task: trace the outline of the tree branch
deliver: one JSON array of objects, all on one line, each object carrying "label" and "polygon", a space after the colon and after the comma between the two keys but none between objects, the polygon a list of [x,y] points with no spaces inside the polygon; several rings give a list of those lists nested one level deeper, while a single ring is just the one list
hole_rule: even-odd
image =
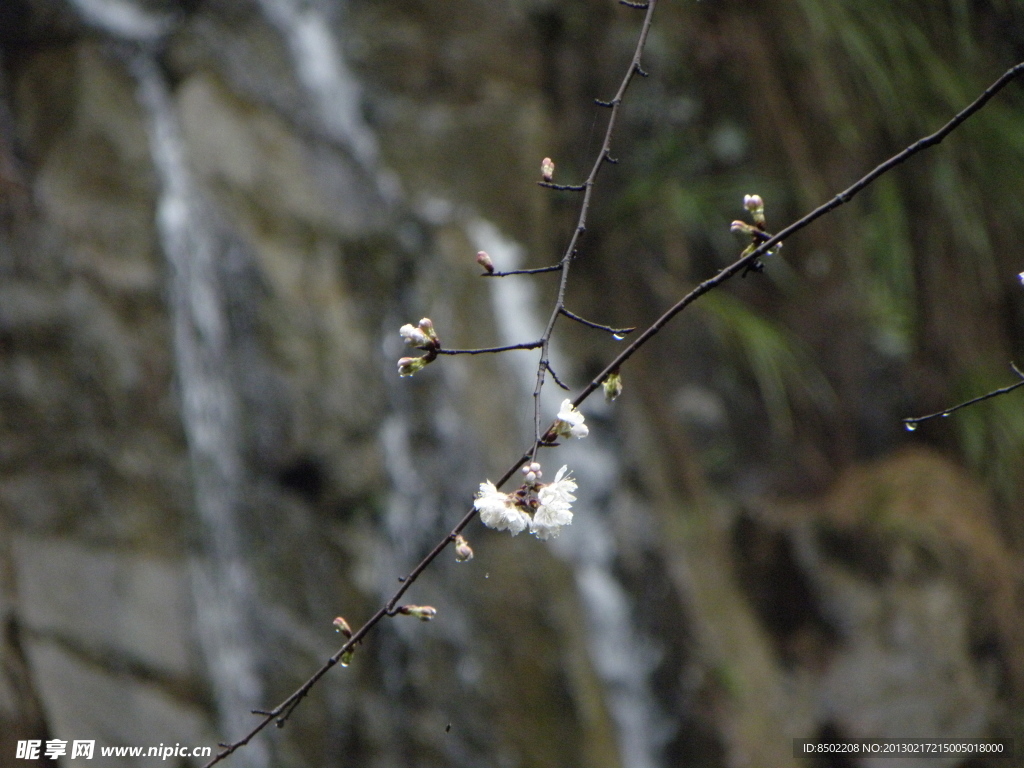
[{"label": "tree branch", "polygon": [[919,423],[935,418],[946,417],[960,409],[997,396],[1008,393],[1024,385],[1024,373],[1012,362],[1011,367],[1021,380],[1015,384],[995,390],[943,410],[921,417],[905,418],[900,421],[905,424],[907,431],[914,431]]},{"label": "tree branch", "polygon": [[[572,403],[578,407],[614,372],[678,314],[697,299],[754,263],[778,243],[849,200],[865,187],[915,154],[939,143],[969,117],[981,109],[999,90],[1024,71],[1023,62],[1009,70],[937,132],[916,142],[880,165],[843,192],[764,242],[753,251],[698,285],[653,323],[586,386]],[[646,9],[646,14],[633,60],[615,98],[610,102],[612,110],[601,151],[588,179],[577,227],[562,259],[558,299],[541,342],[542,352],[535,392],[535,443],[497,480],[496,487],[501,487],[526,463],[534,458],[542,443],[539,425],[539,395],[548,366],[547,355],[551,331],[558,316],[563,313],[565,289],[570,265],[580,235],[584,232],[593,183],[602,164],[608,156],[612,132],[621,99],[634,74],[644,74],[638,64],[647,38],[656,1],[637,3],[619,0],[627,6]],[[458,523],[409,573],[389,601],[368,619],[335,654],[304,683],[271,711],[253,710],[263,719],[239,741],[220,745],[224,748],[204,768],[210,768],[247,744],[273,721],[281,727],[316,683],[366,636],[369,631],[394,610],[397,603],[419,576],[475,517],[477,511],[472,507]],[[939,415],[1024,385],[1023,381],[939,413]]]}]

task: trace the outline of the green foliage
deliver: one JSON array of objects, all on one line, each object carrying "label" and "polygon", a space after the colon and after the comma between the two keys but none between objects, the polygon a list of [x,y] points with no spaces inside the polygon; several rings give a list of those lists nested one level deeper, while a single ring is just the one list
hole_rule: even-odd
[{"label": "green foliage", "polygon": [[[1004,498],[1013,499],[1020,474],[1020,457],[1024,455],[1024,391],[1016,390],[957,411],[947,419],[957,431],[961,449],[966,459],[975,470],[987,477],[990,483]],[[954,397],[961,402],[1016,382],[1016,376],[1010,371],[986,371],[967,369],[955,390]]]},{"label": "green foliage", "polygon": [[749,306],[729,293],[718,291],[704,297],[700,306],[710,321],[709,325],[737,362],[749,371],[756,385],[775,430],[787,438],[793,431],[793,407],[796,401],[803,400],[822,410],[835,407],[835,395],[826,378],[815,364],[813,356],[803,343],[783,326],[759,314]]},{"label": "green foliage", "polygon": [[863,293],[870,320],[876,328],[881,348],[891,355],[906,357],[914,346],[914,334],[917,321],[917,294],[914,269],[914,249],[910,232],[910,224],[906,201],[893,177],[889,175],[877,181],[869,193],[868,212],[861,229],[862,243],[866,259],[852,264],[859,290]]}]

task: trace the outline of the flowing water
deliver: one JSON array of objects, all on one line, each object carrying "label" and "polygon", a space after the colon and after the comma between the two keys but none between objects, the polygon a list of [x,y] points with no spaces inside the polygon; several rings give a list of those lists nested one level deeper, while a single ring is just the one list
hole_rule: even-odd
[{"label": "flowing water", "polygon": [[[662,749],[672,735],[668,719],[659,709],[651,688],[651,675],[661,656],[657,644],[636,628],[632,596],[615,575],[616,541],[607,515],[619,476],[619,463],[614,453],[602,443],[599,429],[592,429],[587,439],[569,441],[558,450],[558,460],[545,470],[552,475],[563,460],[571,469],[579,485],[572,527],[550,543],[556,553],[572,565],[577,589],[588,615],[588,648],[591,660],[605,688],[605,696],[615,722],[622,765],[626,768],[653,768],[659,765]],[[538,339],[544,331],[543,315],[529,276],[488,280],[500,346]],[[522,267],[523,249],[487,221],[477,219],[468,225],[468,234],[477,249],[487,251],[503,271]],[[535,385],[537,352],[533,351],[506,356],[512,374],[518,379],[522,398],[531,398]],[[566,394],[549,379],[541,393],[542,425],[549,424]],[[549,356],[564,382],[573,380],[571,364],[553,340]],[[603,404],[595,397],[582,410],[600,410]],[[522,425],[526,435],[532,432],[532,423]]]},{"label": "flowing water", "polygon": [[[184,147],[167,87],[150,55],[139,50],[132,60],[132,69],[138,80],[139,101],[148,113],[152,156],[160,182],[157,222],[170,277],[168,291],[183,420],[191,460],[196,509],[204,527],[205,555],[193,561],[194,595],[200,639],[216,694],[220,719],[226,733],[240,734],[253,724],[248,712],[263,701],[252,622],[256,605],[255,582],[244,558],[239,526],[242,509],[242,471],[237,406],[229,363],[226,313],[215,261],[222,254],[211,223],[198,206],[201,195],[191,180]],[[269,765],[269,758],[260,741],[251,744],[245,760],[253,766]]]},{"label": "flowing water", "polygon": [[[262,705],[262,685],[257,671],[258,655],[253,622],[256,598],[240,535],[243,475],[235,388],[228,361],[230,357],[226,312],[216,264],[224,249],[202,204],[202,193],[194,183],[169,88],[156,60],[161,36],[171,29],[172,17],[149,13],[123,0],[74,0],[73,4],[86,22],[102,30],[116,43],[137,83],[137,98],[147,120],[150,151],[159,184],[156,223],[168,272],[167,294],[183,426],[188,445],[196,510],[203,529],[203,550],[191,563],[196,626],[215,694],[221,728],[225,733],[240,734],[253,725],[248,710]],[[261,742],[251,743],[246,763],[256,766],[269,765],[269,756]]]},{"label": "flowing water", "polygon": [[[83,18],[123,45],[148,122],[151,152],[159,183],[157,223],[169,275],[168,294],[184,426],[190,453],[197,511],[205,530],[206,552],[193,563],[194,592],[202,643],[224,732],[236,735],[252,724],[246,712],[263,703],[252,621],[258,609],[239,527],[243,477],[237,405],[229,364],[226,312],[216,262],[224,247],[193,180],[168,85],[156,62],[156,48],[174,18],[147,13],[123,0],[73,0]],[[559,449],[580,483],[573,527],[550,545],[573,569],[577,591],[589,619],[588,651],[616,727],[621,763],[626,768],[653,768],[670,733],[651,690],[651,673],[659,657],[658,647],[635,627],[632,598],[615,574],[616,544],[607,515],[618,477],[618,462],[595,428],[588,439]],[[408,567],[445,525],[438,511],[469,500],[447,498],[447,488],[472,484],[474,478],[459,477],[459,482],[439,482],[466,474],[469,463],[460,457],[465,440],[454,403],[446,402],[442,386],[428,423],[435,449],[429,456],[413,447],[414,403],[393,383],[389,388],[390,415],[382,420],[380,439],[392,487],[384,517],[385,540],[379,567],[380,597],[390,596],[394,575]],[[344,148],[377,183],[382,199],[397,199],[387,172],[380,167],[377,141],[361,116],[361,88],[342,57],[336,22],[322,5],[291,0],[259,0],[259,6],[287,44],[295,71],[326,137]],[[500,345],[539,338],[544,324],[529,277],[487,281]],[[490,223],[477,218],[467,225],[467,235],[479,250],[487,250],[505,270],[522,263],[521,248]],[[534,351],[505,356],[521,394],[529,403],[535,382]],[[403,629],[384,629],[377,635],[382,651],[405,655],[411,646]],[[447,641],[468,648],[467,623],[457,614],[448,616]],[[554,414],[564,394],[549,380],[542,397],[543,420]],[[269,753],[256,742],[246,747],[246,765],[269,765]],[[397,305],[381,335],[393,334],[409,309]],[[552,356],[563,379],[573,379],[568,360],[553,348]],[[405,685],[399,677],[384,675],[391,694],[399,697]],[[381,344],[393,379],[393,344]],[[397,728],[405,727],[400,711],[388,716]]]}]

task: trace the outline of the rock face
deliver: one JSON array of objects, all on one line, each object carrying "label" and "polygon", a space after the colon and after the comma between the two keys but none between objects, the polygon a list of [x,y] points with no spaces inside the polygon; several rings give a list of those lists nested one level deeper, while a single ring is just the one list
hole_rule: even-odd
[{"label": "rock face", "polygon": [[[396,377],[400,325],[430,315],[447,347],[472,348],[534,339],[547,316],[548,283],[478,280],[472,254],[485,247],[502,269],[551,263],[575,214],[573,204],[534,187],[541,156],[561,154],[558,174],[581,175],[592,158],[578,151],[595,121],[588,101],[611,90],[629,58],[639,16],[604,2],[331,3],[326,0],[7,0],[0,11],[0,766],[14,763],[18,742],[86,739],[100,747],[214,746],[245,734],[255,710],[280,702],[341,645],[330,623],[340,613],[357,627],[387,599],[403,575],[465,514],[477,485],[520,455],[528,433],[534,357],[444,358],[410,380]],[[1018,569],[987,489],[934,449],[901,450],[889,435],[874,460],[845,455],[787,502],[773,491],[797,473],[772,457],[747,474],[719,470],[727,397],[750,411],[757,386],[699,375],[713,345],[702,331],[677,336],[679,362],[639,361],[621,402],[585,406],[592,435],[545,460],[549,474],[569,463],[581,485],[575,523],[550,544],[471,527],[472,562],[442,556],[406,596],[439,609],[435,622],[383,621],[346,668],[331,670],[283,728],[261,736],[230,760],[253,766],[793,766],[792,737],[979,736],[1009,733],[1024,676]],[[571,299],[602,322],[640,323],[680,288],[673,264],[697,262],[676,239],[638,250],[631,274],[609,260],[625,241],[599,220]],[[660,151],[644,132],[654,114],[685,124],[699,107],[668,79],[640,94],[621,140],[641,166]],[[578,386],[612,351],[573,326],[555,349],[559,377]],[[664,65],[683,49],[668,11],[649,56]],[[723,163],[744,141],[724,124],[711,140]],[[627,200],[637,191],[609,178],[608,198]],[[549,381],[543,407],[553,415],[561,396]],[[779,484],[750,480],[758,473],[783,476]]]}]

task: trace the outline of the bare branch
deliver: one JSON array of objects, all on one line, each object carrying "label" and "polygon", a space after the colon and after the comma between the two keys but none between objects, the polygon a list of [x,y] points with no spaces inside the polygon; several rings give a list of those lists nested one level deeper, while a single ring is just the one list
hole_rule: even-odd
[{"label": "bare branch", "polygon": [[578,407],[612,372],[617,369],[679,313],[698,298],[756,262],[778,244],[831,211],[852,199],[855,195],[881,176],[904,162],[917,153],[939,143],[968,118],[977,112],[997,93],[1015,78],[1024,73],[1024,61],[1008,70],[982,93],[977,99],[957,114],[938,131],[915,142],[899,153],[887,160],[828,202],[820,206],[768,239],[748,254],[722,270],[715,276],[701,283],[668,310],[625,349],[599,374],[583,390],[573,403]]},{"label": "bare branch", "polygon": [[567,317],[585,326],[596,329],[606,331],[620,338],[635,331],[636,327],[624,328],[614,328],[587,320],[563,307],[560,312]]},{"label": "bare branch", "polygon": [[503,277],[511,275],[530,274],[535,274],[558,271],[562,269],[561,264],[538,268],[512,270],[504,272],[497,271],[489,273],[485,272],[480,275],[482,277]]},{"label": "bare branch", "polygon": [[[884,162],[843,192],[764,242],[748,254],[697,286],[668,310],[625,349],[585,387],[572,403],[578,407],[614,372],[678,314],[698,298],[755,263],[778,243],[849,200],[865,187],[915,154],[940,142],[1012,80],[1024,71],[1024,61],[1006,72],[971,104],[935,133],[916,142],[897,155]],[[633,60],[611,105],[611,113],[603,145],[590,175],[584,185],[585,193],[577,226],[560,264],[561,276],[557,302],[539,345],[529,346],[513,345],[513,349],[542,347],[535,398],[535,439],[532,447],[515,462],[495,484],[500,488],[526,463],[532,459],[541,445],[546,445],[539,427],[539,395],[545,372],[550,371],[547,354],[551,331],[558,316],[564,313],[564,295],[569,269],[580,235],[584,232],[593,183],[602,164],[608,157],[612,132],[622,97],[634,74],[645,75],[639,63],[649,30],[656,0],[644,3],[619,0],[623,5],[647,10]],[[273,721],[280,727],[321,678],[361,641],[382,619],[395,612],[397,603],[419,576],[475,517],[476,510],[471,508],[451,531],[404,578],[391,599],[367,620],[338,651],[305,682],[275,708],[268,711],[253,710],[263,719],[242,738],[225,746],[204,768],[210,768],[247,744]],[[1024,375],[1014,366],[1023,381],[934,415],[940,415],[981,400],[1024,386]],[[437,350],[441,354],[474,353],[500,349],[473,351]],[[536,271],[554,271],[550,267]]]},{"label": "bare branch", "polygon": [[[576,253],[580,237],[585,233],[587,220],[595,181],[605,161],[610,157],[612,137],[624,96],[635,74],[645,74],[639,66],[649,33],[657,0],[650,0],[644,4],[646,11],[632,59],[614,97],[604,104],[610,105],[610,113],[602,144],[588,176],[583,185],[584,196],[573,235],[566,247],[561,262],[562,270],[556,302],[542,337],[544,342],[534,392],[534,444],[530,454],[534,459],[542,440],[540,406],[540,394],[544,383],[550,339],[555,323],[564,309],[565,293],[572,260]],[[631,3],[631,7],[641,7]]]},{"label": "bare branch", "polygon": [[559,387],[566,391],[570,391],[570,388],[562,382],[555,371],[551,366],[550,362],[546,362],[545,366],[555,382]]},{"label": "bare branch", "polygon": [[1024,385],[1024,375],[1015,364],[1011,363],[1011,368],[1022,380],[1014,384],[995,390],[935,413],[920,417],[906,418],[901,420],[909,431],[914,431],[919,423],[935,418],[946,417],[960,409],[997,396],[1008,393]]},{"label": "bare branch", "polygon": [[541,340],[531,342],[527,342],[518,344],[495,347],[474,349],[447,349],[439,348],[435,351],[440,355],[472,355],[490,353],[498,353],[507,351],[535,349],[541,347],[543,343]]},{"label": "bare branch", "polygon": [[579,185],[561,185],[546,181],[540,181],[536,183],[540,186],[561,191],[585,191],[588,185],[587,183]]}]

